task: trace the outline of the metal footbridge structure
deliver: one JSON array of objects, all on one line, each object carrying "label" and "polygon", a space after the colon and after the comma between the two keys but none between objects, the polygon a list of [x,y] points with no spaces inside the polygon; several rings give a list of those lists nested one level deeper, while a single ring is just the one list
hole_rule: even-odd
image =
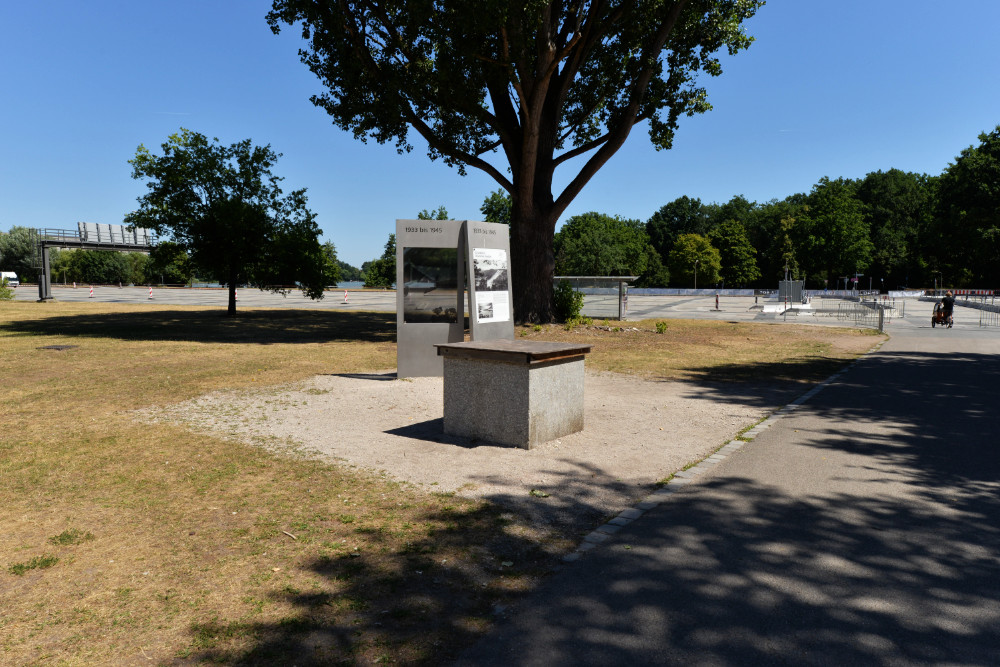
[{"label": "metal footbridge structure", "polygon": [[37,229],[36,256],[36,264],[39,270],[38,288],[40,301],[52,300],[50,276],[50,262],[49,257],[51,248],[64,248],[148,253],[156,244],[158,238],[151,230],[142,228],[130,229],[121,225],[79,222],[76,230],[46,229]]}]

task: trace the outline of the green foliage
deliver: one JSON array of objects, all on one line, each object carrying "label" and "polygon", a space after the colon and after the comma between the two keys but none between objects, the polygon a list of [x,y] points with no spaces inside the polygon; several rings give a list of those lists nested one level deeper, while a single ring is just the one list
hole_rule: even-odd
[{"label": "green foliage", "polygon": [[8,286],[8,278],[3,278],[0,282],[0,301],[6,301],[13,300],[15,295],[14,290]]},{"label": "green foliage", "polygon": [[584,302],[584,295],[574,290],[568,281],[560,280],[554,291],[554,304],[556,314],[560,321],[567,322],[579,318]]},{"label": "green foliage", "polygon": [[721,259],[718,250],[712,246],[708,239],[698,234],[682,234],[677,239],[668,257],[668,265],[675,284],[687,287],[696,287],[700,284],[703,288],[713,286],[719,281],[721,266]]},{"label": "green foliage", "polygon": [[[935,264],[945,272],[944,281],[965,286],[972,284],[993,286],[1000,282],[1000,186],[1000,124],[993,131],[979,135],[980,145],[965,148],[940,177],[939,201],[936,227],[933,235],[938,247]],[[963,282],[961,277],[964,272],[967,276]]]},{"label": "green foliage", "polygon": [[487,222],[510,225],[511,221],[511,210],[512,202],[509,194],[502,189],[500,189],[491,193],[484,201],[480,209],[483,216],[483,220]]},{"label": "green foliage", "polygon": [[637,220],[629,220],[593,212],[571,217],[555,236],[556,265],[555,270],[558,275],[600,276],[623,275],[639,275],[646,271],[651,255],[655,253],[650,243],[643,224]]},{"label": "green foliage", "polygon": [[807,206],[797,218],[793,231],[794,241],[799,251],[798,262],[806,278],[814,281],[833,280],[842,275],[852,275],[865,272],[871,263],[874,247],[870,238],[870,229],[864,217],[862,203],[857,199],[854,183],[842,179],[832,180],[824,177],[813,188],[807,199]]},{"label": "green foliage", "polygon": [[396,243],[395,234],[391,233],[384,247],[384,252],[379,259],[366,263],[362,268],[365,283],[365,287],[376,288],[390,288],[396,281]]},{"label": "green foliage", "polygon": [[49,538],[48,542],[55,545],[62,546],[76,545],[84,542],[91,541],[95,539],[93,534],[89,532],[84,532],[77,529],[68,529],[57,535]]},{"label": "green foliage", "polygon": [[673,248],[678,236],[685,234],[692,234],[707,235],[711,228],[710,208],[702,204],[700,199],[683,196],[663,206],[650,217],[646,224],[646,230],[653,246],[663,258],[667,257]]},{"label": "green foliage", "polygon": [[132,266],[126,253],[114,251],[78,250],[69,255],[66,266],[68,275],[77,282],[95,284],[129,284],[132,270]]},{"label": "green foliage", "polygon": [[647,251],[646,263],[646,267],[644,271],[640,273],[638,280],[634,283],[636,287],[649,288],[668,287],[670,279],[670,274],[659,253],[650,246]]},{"label": "green foliage", "polygon": [[146,180],[148,192],[139,199],[139,209],[125,216],[129,225],[152,229],[161,234],[169,233],[173,241],[188,253],[197,273],[230,286],[228,314],[236,315],[235,286],[243,284],[286,294],[296,282],[307,296],[318,300],[331,277],[332,264],[325,258],[318,241],[319,231],[314,215],[308,208],[304,189],[285,194],[280,187],[281,178],[271,172],[279,156],[268,146],[254,146],[249,139],[225,146],[200,134],[183,128],[162,144],[162,155],[155,155],[141,144],[132,160],[133,178]]},{"label": "green foliage", "polygon": [[451,219],[445,207],[442,204],[437,210],[430,210],[425,209],[419,212],[416,219],[423,220],[447,220]]},{"label": "green foliage", "polygon": [[657,334],[663,334],[667,332],[668,326],[666,322],[662,321],[657,321],[655,324],[655,329]]},{"label": "green foliage", "polygon": [[150,251],[149,262],[146,268],[146,276],[144,280],[134,281],[138,284],[143,282],[173,284],[189,284],[194,278],[194,270],[189,253],[180,245],[171,241],[161,241]]},{"label": "green foliage", "polygon": [[363,280],[362,270],[339,259],[336,260],[340,270],[340,280],[347,281],[359,281]]},{"label": "green foliage", "polygon": [[797,259],[797,255],[794,243],[792,239],[795,228],[795,218],[785,218],[780,221],[781,231],[780,261],[784,274],[776,273],[775,276],[783,278],[787,275],[790,280],[797,280],[801,278],[800,270]]},{"label": "green foliage", "polygon": [[723,222],[710,233],[709,240],[713,246],[719,251],[721,263],[721,276],[724,282],[731,287],[743,287],[757,280],[761,275],[756,262],[756,251],[748,240],[745,229],[741,223],[731,219]]},{"label": "green foliage", "polygon": [[566,320],[564,324],[564,329],[569,332],[579,326],[583,326],[587,327],[591,326],[593,322],[592,318],[585,316],[578,316]]},{"label": "green foliage", "polygon": [[9,566],[8,572],[15,575],[20,576],[33,569],[45,569],[53,566],[59,562],[59,558],[51,555],[42,555],[44,556],[34,557],[25,563],[19,563]]},{"label": "green foliage", "polygon": [[8,233],[0,233],[0,270],[15,272],[22,281],[27,277],[37,275],[36,263],[37,243],[37,235],[34,229],[20,226],[13,226]]},{"label": "green foliage", "polygon": [[321,245],[321,252],[326,265],[326,272],[329,286],[335,286],[338,281],[342,279],[342,271],[341,264],[337,257],[336,248],[333,242],[328,240]]},{"label": "green foliage", "polygon": [[924,247],[931,238],[929,234],[936,202],[936,179],[928,176],[892,169],[870,173],[857,183],[856,194],[863,207],[863,213],[869,228],[874,249],[869,273],[894,285],[907,283],[910,275],[916,278],[921,275],[920,254],[926,250],[932,257],[937,255],[937,242]]}]

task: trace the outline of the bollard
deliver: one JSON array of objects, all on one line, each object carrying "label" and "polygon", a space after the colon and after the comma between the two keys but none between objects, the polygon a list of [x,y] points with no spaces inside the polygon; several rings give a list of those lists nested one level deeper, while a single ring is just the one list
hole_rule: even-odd
[{"label": "bollard", "polygon": [[94,291],[93,286],[90,286],[89,291],[89,298],[93,298],[94,296]]},{"label": "bollard", "polygon": [[348,292],[345,288],[344,295],[344,299],[343,303],[348,303]]},{"label": "bollard", "polygon": [[153,299],[153,289],[151,285],[149,288],[148,299]]}]

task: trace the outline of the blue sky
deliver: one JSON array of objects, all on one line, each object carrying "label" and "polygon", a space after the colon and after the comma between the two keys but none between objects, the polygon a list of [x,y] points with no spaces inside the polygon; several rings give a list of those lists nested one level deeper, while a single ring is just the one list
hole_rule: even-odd
[{"label": "blue sky", "polygon": [[[169,134],[183,126],[229,143],[249,137],[284,154],[276,169],[289,189],[305,187],[325,237],[336,243],[341,259],[356,265],[379,255],[395,221],[444,204],[455,219],[477,219],[483,198],[498,187],[492,179],[472,169],[467,177],[426,157],[421,142],[411,154],[398,156],[393,147],[355,141],[308,101],[320,84],[297,58],[298,32],[291,28],[274,37],[264,19],[270,3],[262,0],[52,1],[43,3],[3,2],[0,10],[0,232],[14,225],[73,229],[78,221],[120,223],[145,187],[131,178],[128,162],[140,143],[156,151]],[[641,126],[577,198],[564,217],[592,210],[645,220],[661,206],[682,195],[723,203],[738,193],[758,202],[808,191],[822,176],[854,178],[889,167],[938,175],[959,152],[1000,123],[999,1],[959,0],[949,4],[924,0],[770,0],[746,26],[757,41],[748,51],[726,60],[722,77],[704,80],[714,111],[682,121],[672,150],[656,152]]]}]

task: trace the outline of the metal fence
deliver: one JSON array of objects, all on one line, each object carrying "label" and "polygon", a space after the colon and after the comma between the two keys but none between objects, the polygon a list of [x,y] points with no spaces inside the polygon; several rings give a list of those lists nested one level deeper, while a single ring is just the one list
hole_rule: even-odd
[{"label": "metal fence", "polygon": [[979,327],[995,327],[1000,326],[1000,307],[996,306],[984,306],[980,311],[980,316]]},{"label": "metal fence", "polygon": [[837,319],[843,321],[849,321],[855,326],[871,328],[884,332],[884,327],[894,319],[904,317],[905,302],[872,302],[843,303],[839,304]]}]

